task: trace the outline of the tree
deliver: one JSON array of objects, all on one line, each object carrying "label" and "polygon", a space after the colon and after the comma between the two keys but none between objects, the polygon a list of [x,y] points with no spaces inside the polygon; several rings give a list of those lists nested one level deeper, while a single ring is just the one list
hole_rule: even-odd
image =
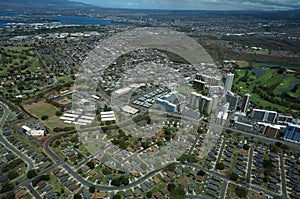
[{"label": "tree", "polygon": [[166,170],[170,171],[174,171],[176,168],[176,163],[173,163],[169,164],[166,168]]},{"label": "tree", "polygon": [[58,116],[62,116],[64,114],[60,111],[56,111],[55,115]]},{"label": "tree", "polygon": [[54,142],[54,147],[59,147],[61,143],[58,139],[57,141]]},{"label": "tree", "polygon": [[8,173],[8,177],[10,180],[14,179],[18,177],[18,173],[15,171],[13,170]]},{"label": "tree", "polygon": [[164,146],[164,142],[160,140],[160,141],[157,142],[157,145],[160,146]]},{"label": "tree", "polygon": [[243,187],[237,187],[235,190],[236,195],[240,198],[246,198],[247,196],[247,189]]},{"label": "tree", "polygon": [[89,192],[94,193],[95,191],[95,186],[90,186],[89,188]]},{"label": "tree", "polygon": [[125,186],[129,184],[129,179],[123,176],[122,175],[119,179],[121,183],[121,185],[124,185]]},{"label": "tree", "polygon": [[[71,136],[71,142],[74,143],[78,142],[78,137],[77,136],[73,136],[72,138]],[[64,127],[64,131],[71,131],[69,129],[65,129]]]},{"label": "tree", "polygon": [[121,199],[121,196],[119,195],[115,195],[111,198],[114,199]]},{"label": "tree", "polygon": [[239,176],[237,175],[239,174],[233,173],[230,174],[230,179],[236,181],[237,181]]},{"label": "tree", "polygon": [[168,184],[168,187],[167,187],[170,192],[172,192],[176,187],[176,185],[172,183]]},{"label": "tree", "polygon": [[272,160],[268,160],[264,159],[263,161],[263,165],[264,169],[273,169],[273,167]]},{"label": "tree", "polygon": [[185,193],[184,189],[180,187],[176,187],[171,193],[170,198],[175,199],[184,199],[185,197]]},{"label": "tree", "polygon": [[249,150],[250,146],[248,144],[244,144],[243,147],[244,150]]},{"label": "tree", "polygon": [[142,142],[142,147],[145,149],[149,148],[149,143],[147,142]]},{"label": "tree", "polygon": [[129,179],[124,177],[124,176],[119,177],[121,178],[116,178],[111,181],[111,184],[114,186],[128,185],[129,183]]},{"label": "tree", "polygon": [[120,183],[119,179],[115,179],[117,178],[113,179],[112,178],[111,185],[118,187],[121,185],[121,181]]},{"label": "tree", "polygon": [[34,170],[30,170],[27,174],[27,178],[30,179],[31,179],[37,175],[36,171]]},{"label": "tree", "polygon": [[150,192],[147,192],[146,196],[148,197],[146,198],[151,198],[153,194],[151,194],[153,193],[149,191]]},{"label": "tree", "polygon": [[14,189],[16,187],[14,185],[10,183],[7,183],[2,185],[2,189],[1,189],[0,193],[4,193]]},{"label": "tree", "polygon": [[282,143],[281,142],[277,142],[274,144],[278,147],[281,147],[282,145]]},{"label": "tree", "polygon": [[46,120],[50,117],[48,115],[44,115],[40,118],[43,120]]},{"label": "tree", "polygon": [[126,150],[128,145],[127,146],[126,142],[122,141],[119,143],[119,147],[124,150]]},{"label": "tree", "polygon": [[283,68],[279,68],[277,72],[279,74],[283,74],[286,70]]},{"label": "tree", "polygon": [[75,194],[74,197],[74,199],[81,199],[82,198],[80,194]]},{"label": "tree", "polygon": [[9,199],[16,198],[15,195],[15,193],[9,193],[5,196],[3,196],[3,199]]},{"label": "tree", "polygon": [[87,165],[90,169],[94,169],[95,165],[92,161],[89,161],[87,164]]},{"label": "tree", "polygon": [[216,166],[217,169],[220,170],[224,170],[225,166],[224,163],[217,163]]},{"label": "tree", "polygon": [[37,97],[40,99],[44,97],[44,94],[42,93],[38,93]]},{"label": "tree", "polygon": [[197,175],[202,176],[204,176],[206,173],[202,170],[201,170],[197,172]]}]

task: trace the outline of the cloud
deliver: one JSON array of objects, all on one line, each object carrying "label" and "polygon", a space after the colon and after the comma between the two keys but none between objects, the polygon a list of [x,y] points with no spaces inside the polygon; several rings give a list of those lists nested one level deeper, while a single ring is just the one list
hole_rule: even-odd
[{"label": "cloud", "polygon": [[281,10],[296,9],[300,9],[300,0],[112,0],[100,0],[102,1],[94,0],[73,0],[75,1],[79,1],[92,4],[99,5],[105,7],[128,8],[139,8],[162,9],[171,9],[204,10]]},{"label": "cloud", "polygon": [[224,10],[222,9],[228,10],[228,9],[232,10],[239,9],[237,10],[258,9],[295,9],[300,8],[300,0],[183,0],[143,0],[144,2],[156,7],[179,9],[205,9]]}]

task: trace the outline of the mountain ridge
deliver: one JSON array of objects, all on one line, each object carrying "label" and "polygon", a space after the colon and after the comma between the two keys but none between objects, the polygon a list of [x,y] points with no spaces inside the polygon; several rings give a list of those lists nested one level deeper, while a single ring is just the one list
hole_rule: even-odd
[{"label": "mountain ridge", "polygon": [[16,10],[22,8],[26,9],[27,8],[32,8],[32,9],[36,8],[45,9],[49,8],[53,8],[57,7],[58,9],[69,8],[83,8],[96,7],[98,6],[83,3],[79,2],[76,2],[68,0],[21,0],[1,0],[0,2],[0,6],[1,10],[8,9]]}]

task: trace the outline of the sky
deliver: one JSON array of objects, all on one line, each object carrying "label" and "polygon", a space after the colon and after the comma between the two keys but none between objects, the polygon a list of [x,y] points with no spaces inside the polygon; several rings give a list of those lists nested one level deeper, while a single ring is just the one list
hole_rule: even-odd
[{"label": "sky", "polygon": [[281,10],[300,9],[300,0],[72,0],[85,3],[97,5],[102,7],[117,8],[123,8],[146,9],[159,9],[182,10]]}]

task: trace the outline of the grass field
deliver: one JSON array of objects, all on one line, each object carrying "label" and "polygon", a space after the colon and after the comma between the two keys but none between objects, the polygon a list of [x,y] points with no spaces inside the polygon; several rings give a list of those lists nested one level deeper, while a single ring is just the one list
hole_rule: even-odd
[{"label": "grass field", "polygon": [[56,111],[58,111],[58,109],[54,106],[48,103],[40,101],[41,102],[30,104],[31,105],[26,104],[25,103],[24,108],[30,113],[40,119],[43,115],[48,115],[49,119],[43,121],[42,119],[41,122],[46,126],[52,130],[54,128],[58,126],[66,127],[70,127],[74,125],[69,124],[65,124],[62,120],[60,120],[58,116],[55,115]]},{"label": "grass field", "polygon": [[177,87],[176,90],[181,93],[184,94],[188,95],[189,94],[192,92],[196,92],[196,90],[191,87],[185,86],[180,86],[182,87]]},{"label": "grass field", "polygon": [[69,83],[74,82],[73,77],[72,79],[73,75],[65,75],[67,76],[63,76],[57,77],[57,79],[58,81],[64,83]]}]

